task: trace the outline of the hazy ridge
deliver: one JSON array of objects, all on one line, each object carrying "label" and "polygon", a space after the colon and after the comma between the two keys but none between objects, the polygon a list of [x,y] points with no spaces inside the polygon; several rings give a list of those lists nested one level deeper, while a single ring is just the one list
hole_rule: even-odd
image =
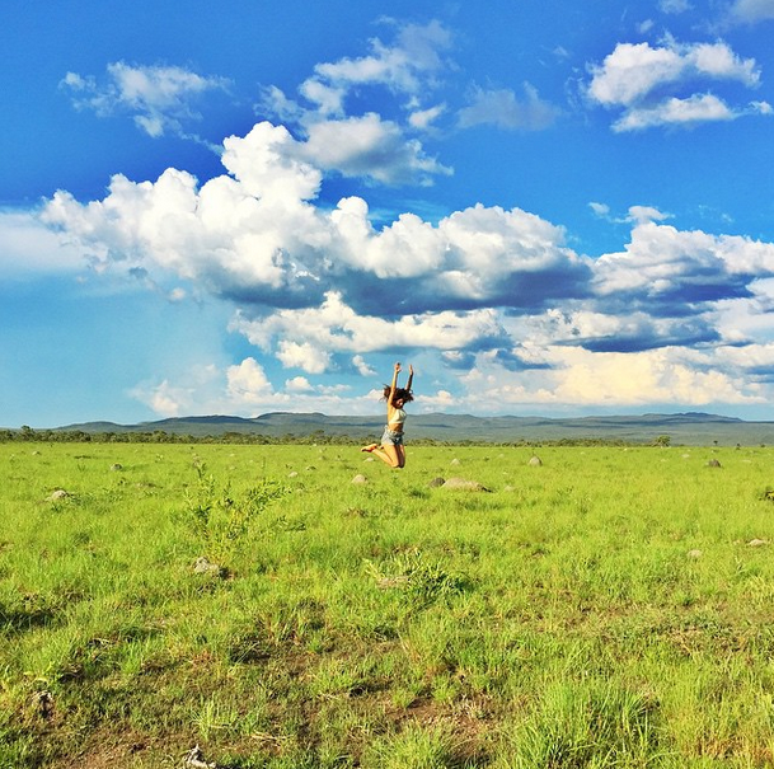
[{"label": "hazy ridge", "polygon": [[[774,444],[774,421],[750,421],[705,413],[689,412],[669,414],[657,413],[638,415],[562,418],[506,416],[485,417],[437,413],[411,415],[407,430],[407,438],[456,442],[469,441],[500,442],[572,440],[618,440],[630,442],[650,442],[661,435],[668,435],[673,444],[695,445]],[[86,433],[162,432],[179,435],[220,437],[228,433],[261,435],[274,439],[286,437],[299,438],[318,435],[364,439],[379,436],[384,417],[333,415],[318,413],[271,412],[254,418],[245,418],[221,415],[172,418],[123,426],[110,422],[91,422],[56,428],[65,431],[82,431]]]}]

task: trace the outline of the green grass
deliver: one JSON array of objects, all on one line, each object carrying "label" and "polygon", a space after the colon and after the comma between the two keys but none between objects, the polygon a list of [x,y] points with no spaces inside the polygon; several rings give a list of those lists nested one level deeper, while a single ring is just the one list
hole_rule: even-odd
[{"label": "green grass", "polygon": [[[764,497],[772,484],[772,449],[543,448],[542,467],[527,466],[534,448],[408,447],[408,468],[396,472],[348,447],[106,444],[0,445],[0,768],[178,767],[197,743],[207,761],[230,769],[340,767],[440,769],[534,767],[774,767],[774,502]],[[437,475],[481,482],[489,492],[455,491],[427,486]],[[69,496],[52,501],[53,490],[64,489]],[[361,472],[368,484],[350,483]]]}]

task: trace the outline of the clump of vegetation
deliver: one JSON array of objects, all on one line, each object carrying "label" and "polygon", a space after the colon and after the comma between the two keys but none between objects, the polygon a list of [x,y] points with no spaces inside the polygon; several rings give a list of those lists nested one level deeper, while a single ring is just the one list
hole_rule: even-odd
[{"label": "clump of vegetation", "polygon": [[214,558],[226,557],[239,547],[257,519],[272,503],[289,493],[288,487],[272,479],[264,479],[258,484],[249,487],[241,493],[236,493],[229,482],[220,487],[213,474],[207,472],[206,464],[198,460],[193,464],[198,478],[195,487],[187,490],[185,516],[195,534],[199,536]]},{"label": "clump of vegetation", "polygon": [[429,558],[416,549],[394,555],[378,565],[370,561],[365,562],[366,570],[376,581],[377,586],[383,589],[397,589],[405,593],[413,605],[423,609],[439,600],[448,599],[461,593],[469,584],[468,578],[462,574],[450,573],[440,561]]}]

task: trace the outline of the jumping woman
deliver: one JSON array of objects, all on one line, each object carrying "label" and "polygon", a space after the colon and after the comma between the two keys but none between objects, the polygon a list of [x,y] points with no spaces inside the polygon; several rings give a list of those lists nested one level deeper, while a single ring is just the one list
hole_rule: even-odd
[{"label": "jumping woman", "polygon": [[381,439],[381,444],[371,444],[362,448],[361,451],[371,453],[377,456],[389,466],[395,468],[403,468],[405,464],[405,452],[403,427],[406,419],[406,413],[403,408],[405,404],[413,400],[412,387],[414,371],[413,366],[409,365],[409,376],[406,388],[397,387],[398,374],[402,370],[399,361],[395,366],[391,385],[384,387],[383,397],[387,402],[387,424]]}]

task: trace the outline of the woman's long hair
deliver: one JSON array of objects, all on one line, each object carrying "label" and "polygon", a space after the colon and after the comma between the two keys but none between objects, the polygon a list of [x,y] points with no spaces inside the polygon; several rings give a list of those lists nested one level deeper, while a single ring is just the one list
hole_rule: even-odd
[{"label": "woman's long hair", "polygon": [[[403,388],[396,388],[393,400],[389,405],[394,405],[394,402],[401,399],[406,403],[410,402],[414,400],[413,394],[410,390]],[[383,391],[383,400],[389,400],[390,394],[392,389],[390,385],[385,385]]]}]

